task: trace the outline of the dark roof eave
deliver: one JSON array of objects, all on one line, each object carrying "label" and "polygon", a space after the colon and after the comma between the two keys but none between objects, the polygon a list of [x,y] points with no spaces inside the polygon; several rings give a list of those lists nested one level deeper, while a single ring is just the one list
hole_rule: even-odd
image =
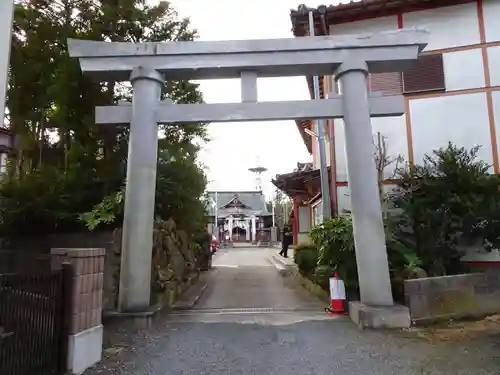
[{"label": "dark roof eave", "polygon": [[311,131],[311,121],[309,120],[296,120],[296,125],[306,147],[310,155],[311,153],[312,155],[312,140],[310,136],[308,136],[304,130],[304,126],[307,126]]},{"label": "dark roof eave", "polygon": [[[286,183],[290,184],[294,182],[303,184],[312,180],[320,178],[320,169],[313,169],[315,170],[303,171],[292,172],[285,174],[277,175],[276,178],[271,180],[274,185],[280,189],[282,189]],[[306,181],[305,178],[309,178],[307,177],[311,178]],[[330,174],[330,167],[328,167],[329,172]]]}]

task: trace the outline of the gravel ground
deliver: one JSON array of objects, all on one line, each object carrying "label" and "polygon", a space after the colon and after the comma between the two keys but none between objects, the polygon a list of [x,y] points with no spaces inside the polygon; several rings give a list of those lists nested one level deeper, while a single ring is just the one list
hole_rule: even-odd
[{"label": "gravel ground", "polygon": [[210,273],[210,286],[194,310],[157,316],[149,327],[141,328],[131,323],[116,322],[106,325],[105,359],[98,365],[86,371],[85,375],[107,374],[140,375],[214,374],[271,375],[393,375],[491,375],[500,373],[499,335],[483,335],[454,342],[435,340],[431,342],[412,332],[359,330],[345,318],[331,318],[322,311],[323,305],[290,281],[280,277],[277,272],[266,260],[270,252],[262,249],[232,249],[219,252],[214,262],[216,269]]}]

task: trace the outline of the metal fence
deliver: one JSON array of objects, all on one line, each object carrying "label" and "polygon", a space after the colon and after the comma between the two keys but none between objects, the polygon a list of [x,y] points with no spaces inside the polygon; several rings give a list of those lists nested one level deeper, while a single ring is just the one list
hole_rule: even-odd
[{"label": "metal fence", "polygon": [[65,263],[61,270],[31,275],[27,274],[8,274],[0,275],[0,375],[38,375],[61,374],[65,372],[67,360],[67,348],[71,306],[71,292],[72,272],[71,265]]}]

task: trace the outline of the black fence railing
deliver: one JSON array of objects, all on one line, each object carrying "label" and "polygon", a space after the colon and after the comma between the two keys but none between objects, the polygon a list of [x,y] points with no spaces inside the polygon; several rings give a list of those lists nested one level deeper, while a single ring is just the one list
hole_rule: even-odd
[{"label": "black fence railing", "polygon": [[0,375],[41,375],[62,374],[66,371],[67,355],[68,329],[67,325],[70,309],[72,270],[70,264],[64,264],[62,270],[46,272],[34,275],[20,274],[8,274],[0,275]]}]

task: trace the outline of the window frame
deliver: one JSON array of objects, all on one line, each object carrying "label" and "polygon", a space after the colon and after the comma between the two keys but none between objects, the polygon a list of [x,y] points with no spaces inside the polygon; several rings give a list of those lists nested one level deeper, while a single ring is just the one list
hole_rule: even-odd
[{"label": "window frame", "polygon": [[[367,80],[367,86],[370,92],[379,93],[384,96],[393,95],[408,95],[433,92],[442,92],[446,91],[446,83],[443,53],[437,53],[435,54],[424,54],[407,70],[403,72],[375,73],[369,73]],[[398,84],[387,85],[382,84],[376,85],[374,91],[373,80],[374,75],[398,75],[398,79],[392,78]],[[419,80],[419,75],[425,79]],[[415,87],[408,87],[409,85]],[[426,80],[425,78],[431,78]],[[381,82],[384,83],[383,79]]]}]

